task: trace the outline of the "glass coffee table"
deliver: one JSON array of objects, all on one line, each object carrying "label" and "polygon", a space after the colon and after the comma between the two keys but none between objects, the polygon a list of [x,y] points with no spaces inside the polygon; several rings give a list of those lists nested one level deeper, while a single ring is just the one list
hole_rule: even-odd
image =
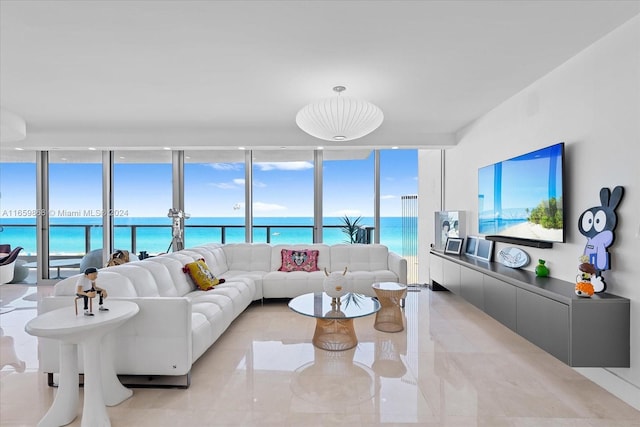
[{"label": "glass coffee table", "polygon": [[374,299],[361,294],[349,293],[337,300],[330,297],[325,292],[307,293],[294,298],[289,302],[289,307],[296,312],[316,319],[316,326],[312,342],[317,348],[332,351],[341,351],[350,349],[356,346],[358,342],[353,324],[353,319],[374,314],[380,309],[380,303]]}]

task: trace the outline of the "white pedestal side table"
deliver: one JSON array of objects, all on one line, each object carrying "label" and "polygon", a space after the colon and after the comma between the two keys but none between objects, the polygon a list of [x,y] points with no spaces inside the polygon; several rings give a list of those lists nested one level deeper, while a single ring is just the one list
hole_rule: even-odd
[{"label": "white pedestal side table", "polygon": [[132,396],[133,391],[123,386],[118,379],[109,352],[101,352],[101,343],[106,334],[116,329],[122,324],[138,313],[139,307],[135,303],[127,301],[109,301],[105,304],[110,311],[96,311],[94,316],[76,316],[72,306],[57,309],[38,316],[26,324],[25,331],[33,336],[60,340],[60,368],[58,389],[52,406],[38,424],[39,427],[60,426],[71,423],[76,417],[79,395],[78,344],[82,347],[84,362],[84,400],[81,426],[86,427],[111,426],[105,405],[115,406]]}]

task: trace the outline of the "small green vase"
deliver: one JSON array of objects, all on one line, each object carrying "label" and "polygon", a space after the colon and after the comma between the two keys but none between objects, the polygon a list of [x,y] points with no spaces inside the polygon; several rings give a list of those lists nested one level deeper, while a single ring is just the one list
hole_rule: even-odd
[{"label": "small green vase", "polygon": [[545,264],[545,260],[541,259],[537,260],[539,262],[535,269],[535,272],[536,276],[541,277],[547,277],[549,274],[549,270],[547,266]]}]

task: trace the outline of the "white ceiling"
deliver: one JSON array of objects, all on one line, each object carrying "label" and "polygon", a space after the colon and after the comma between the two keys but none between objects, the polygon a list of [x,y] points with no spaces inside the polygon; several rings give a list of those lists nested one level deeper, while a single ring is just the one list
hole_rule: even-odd
[{"label": "white ceiling", "polygon": [[640,12],[640,1],[168,1],[0,1],[0,106],[21,116],[27,123],[27,139],[3,144],[3,149],[79,148],[83,147],[137,149],[159,147],[222,148],[333,147],[344,147],[344,143],[319,141],[299,130],[294,122],[297,111],[311,101],[332,95],[332,86],[347,85],[347,95],[371,101],[384,110],[385,122],[373,134],[348,143],[351,148],[447,146],[455,143],[456,132],[547,73]]}]

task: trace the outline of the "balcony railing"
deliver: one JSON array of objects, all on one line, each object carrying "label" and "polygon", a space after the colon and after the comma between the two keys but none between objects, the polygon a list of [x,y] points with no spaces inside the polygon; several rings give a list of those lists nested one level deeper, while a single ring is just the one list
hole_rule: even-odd
[{"label": "balcony railing", "polygon": [[[80,255],[102,247],[102,225],[62,224],[50,224],[50,247],[51,255]],[[127,249],[136,254],[141,250],[154,254],[169,251],[172,238],[172,225],[144,225],[114,225],[114,247]],[[206,243],[229,243],[244,242],[244,225],[185,225],[185,246],[194,246]],[[253,225],[254,242],[271,243],[312,243],[314,225]],[[27,242],[32,241],[33,251],[27,250],[30,255],[35,255],[36,226],[31,224],[2,224],[0,238],[3,243],[10,243],[14,246],[29,246]],[[341,231],[342,225],[323,225],[324,243],[332,244],[345,242],[347,236]],[[364,243],[371,243],[373,227],[364,227]],[[8,232],[12,237],[7,236],[4,232]],[[129,246],[124,242],[129,239]],[[163,249],[165,242],[167,246]]]}]

